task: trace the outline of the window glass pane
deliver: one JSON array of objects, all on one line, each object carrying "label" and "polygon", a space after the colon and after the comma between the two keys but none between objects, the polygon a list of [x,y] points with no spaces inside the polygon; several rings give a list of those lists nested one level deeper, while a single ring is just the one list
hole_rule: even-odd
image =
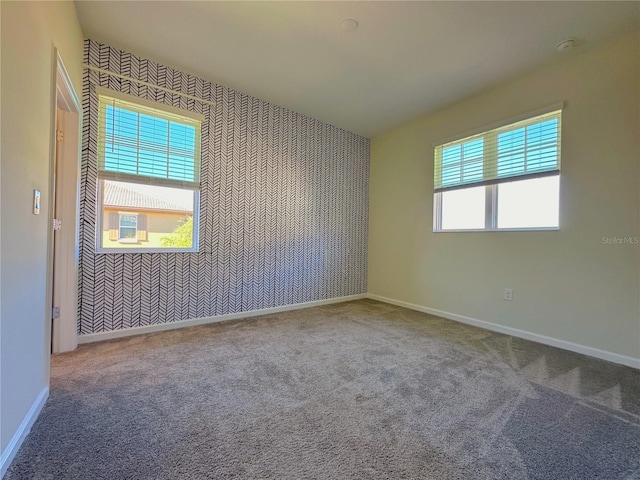
[{"label": "window glass pane", "polygon": [[135,228],[124,228],[124,227],[120,229],[120,238],[123,239],[132,239],[136,238],[136,236],[137,232]]},{"label": "window glass pane", "polygon": [[458,164],[461,159],[461,145],[454,145],[456,146],[447,147],[443,149],[442,154],[442,162],[443,166],[450,166],[454,164]]},{"label": "window glass pane", "polygon": [[554,145],[550,147],[531,149],[527,151],[527,173],[534,173],[537,171],[543,171],[555,168],[557,164],[557,146]]},{"label": "window glass pane", "polygon": [[457,185],[460,181],[460,176],[461,174],[459,165],[455,165],[451,167],[443,167],[442,174],[442,186]]},{"label": "window glass pane", "polygon": [[171,154],[169,158],[169,176],[174,179],[179,179],[187,181],[193,181],[194,177],[194,169],[193,165],[194,163],[193,158],[191,158],[175,154]]},{"label": "window glass pane", "polygon": [[478,138],[467,142],[443,148],[442,153],[442,173],[441,186],[445,187],[448,186],[482,181],[483,177],[483,168],[484,142],[484,138]]},{"label": "window glass pane", "polygon": [[502,177],[520,174],[524,173],[525,161],[525,128],[520,128],[515,130],[509,131],[498,135],[498,177]]},{"label": "window glass pane", "polygon": [[471,229],[481,229],[485,228],[485,186],[441,192],[442,213],[442,230]]},{"label": "window glass pane", "polygon": [[105,149],[105,169],[111,171],[115,171],[132,174],[137,174],[137,157],[138,153],[136,148],[126,146],[107,143]]},{"label": "window glass pane", "polygon": [[484,138],[479,138],[463,144],[463,160],[467,161],[472,160],[482,160],[483,154]]},{"label": "window glass pane", "polygon": [[100,212],[102,216],[102,234],[100,238],[102,248],[130,249],[134,248],[153,249],[192,249],[195,245],[194,218],[194,208],[197,192],[185,189],[107,180],[102,180],[101,185],[102,190]]},{"label": "window glass pane", "polygon": [[136,227],[137,225],[137,216],[135,215],[120,215],[120,226],[123,227]]},{"label": "window glass pane", "polygon": [[463,164],[462,169],[462,174],[464,183],[477,182],[482,181],[483,177],[483,166],[482,159],[478,161],[474,161]]},{"label": "window glass pane", "polygon": [[200,132],[196,126],[169,120],[161,117],[130,110],[126,107],[110,104],[113,100],[101,97],[101,102],[104,102],[104,123],[101,127],[101,135],[105,146],[99,145],[100,151],[99,168],[107,172],[131,174],[183,182],[197,182],[199,178],[197,170],[199,155],[196,136]]},{"label": "window glass pane", "polygon": [[556,118],[534,124],[527,127],[527,147],[530,149],[552,146],[556,144],[557,140],[558,121]]},{"label": "window glass pane", "polygon": [[558,119],[554,118],[534,124],[498,134],[498,177],[501,178],[529,173],[552,170],[558,167]]},{"label": "window glass pane", "polygon": [[526,228],[559,227],[559,175],[555,176],[498,184],[497,228]]}]

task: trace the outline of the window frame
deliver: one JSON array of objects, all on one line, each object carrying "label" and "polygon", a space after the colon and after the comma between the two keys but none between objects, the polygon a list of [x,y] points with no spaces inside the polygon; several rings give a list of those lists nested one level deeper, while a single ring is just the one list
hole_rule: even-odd
[{"label": "window frame", "polygon": [[[498,155],[497,151],[496,130],[504,128],[544,115],[559,111],[559,119],[561,119],[564,101],[547,107],[483,127],[433,144],[434,159],[434,190],[436,190],[435,176],[438,167],[442,172],[443,166],[441,161],[437,167],[437,148],[441,150],[440,155],[442,155],[442,146],[459,141],[473,141],[473,139],[494,137],[489,143],[489,148],[494,149],[491,155],[496,157],[496,161],[485,164],[484,169],[483,181],[474,183],[462,184],[454,188],[437,191],[433,193],[433,233],[470,233],[479,232],[554,231],[560,230],[560,214],[557,226],[531,227],[514,227],[498,228],[498,191],[501,183],[505,183],[530,180],[545,177],[558,177],[558,190],[561,186],[560,157],[561,137],[558,142],[558,165],[557,170],[534,174],[515,175],[511,177],[501,178],[496,176],[498,165],[497,161]],[[485,224],[483,228],[442,229],[442,196],[446,191],[459,190],[481,187],[485,187]],[[496,178],[484,182],[488,172]],[[464,165],[462,157],[459,164]],[[559,138],[562,130],[560,126]]]},{"label": "window frame", "polygon": [[[98,105],[101,106],[101,96],[112,98],[136,105],[142,109],[147,108],[155,109],[168,116],[177,116],[200,123],[196,129],[194,152],[196,156],[194,163],[196,178],[195,182],[174,181],[163,178],[157,178],[148,176],[105,171],[100,168],[104,161],[101,157],[101,125],[105,120],[99,112],[98,119],[98,129],[97,150],[98,166],[96,180],[96,221],[95,254],[176,253],[192,253],[199,252],[200,228],[200,206],[201,188],[200,184],[202,151],[202,131],[201,127],[205,120],[204,115],[191,111],[185,110],[123,93],[102,87],[95,87],[95,93],[98,98]],[[193,211],[191,215],[193,219],[193,233],[192,246],[188,248],[127,246],[127,243],[138,243],[138,229],[136,225],[136,237],[135,242],[120,238],[120,213],[132,214],[126,210],[118,211],[119,218],[118,225],[118,243],[123,246],[113,247],[103,246],[104,226],[108,219],[104,219],[104,181],[113,181],[125,183],[187,190],[193,192]],[[157,118],[164,118],[159,115]]]}]

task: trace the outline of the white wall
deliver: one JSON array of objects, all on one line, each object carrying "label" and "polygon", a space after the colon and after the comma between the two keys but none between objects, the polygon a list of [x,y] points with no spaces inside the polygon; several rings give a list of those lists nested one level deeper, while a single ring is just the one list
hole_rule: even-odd
[{"label": "white wall", "polygon": [[[11,2],[1,1],[1,139],[1,252],[1,340],[0,445],[3,456],[37,397],[47,388],[49,379],[48,330],[46,325],[47,271],[50,161],[53,102],[52,89],[55,84],[54,70],[55,66],[54,47],[58,48],[76,90],[80,95],[83,39],[73,2]],[[42,192],[42,210],[39,216],[32,215],[32,192],[35,187]]]},{"label": "white wall", "polygon": [[[640,244],[603,245],[603,237],[640,237],[640,40],[637,33],[590,50],[578,49],[559,61],[432,114],[428,114],[372,139],[371,152],[369,260],[369,293],[570,342],[640,360]],[[433,187],[433,142],[552,104],[566,100],[562,121],[561,230],[548,232],[432,233]],[[504,287],[513,288],[513,302],[501,300]]]}]

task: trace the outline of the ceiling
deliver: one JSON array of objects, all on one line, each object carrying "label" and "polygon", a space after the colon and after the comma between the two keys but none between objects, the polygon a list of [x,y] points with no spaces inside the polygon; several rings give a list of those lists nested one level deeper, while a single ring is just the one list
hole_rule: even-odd
[{"label": "ceiling", "polygon": [[[640,24],[640,2],[410,2],[390,1],[368,2],[234,2],[180,1],[76,1],[77,11],[85,36],[235,89],[368,137],[417,116],[478,92],[548,62],[558,61],[637,28]],[[579,38],[579,46],[568,52],[557,53],[556,44],[567,37]],[[360,25],[354,32],[342,31],[341,22],[348,18],[356,19]]]}]

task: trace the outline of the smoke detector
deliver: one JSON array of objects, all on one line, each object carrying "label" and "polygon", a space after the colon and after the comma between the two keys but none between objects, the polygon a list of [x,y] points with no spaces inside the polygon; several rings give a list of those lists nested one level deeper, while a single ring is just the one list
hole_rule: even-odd
[{"label": "smoke detector", "polygon": [[355,31],[358,27],[358,21],[354,19],[346,19],[342,21],[341,26],[342,30],[346,32],[351,32]]},{"label": "smoke detector", "polygon": [[578,40],[577,39],[573,37],[569,37],[559,42],[556,46],[557,51],[559,52],[563,52],[569,50],[573,48],[578,44]]}]

